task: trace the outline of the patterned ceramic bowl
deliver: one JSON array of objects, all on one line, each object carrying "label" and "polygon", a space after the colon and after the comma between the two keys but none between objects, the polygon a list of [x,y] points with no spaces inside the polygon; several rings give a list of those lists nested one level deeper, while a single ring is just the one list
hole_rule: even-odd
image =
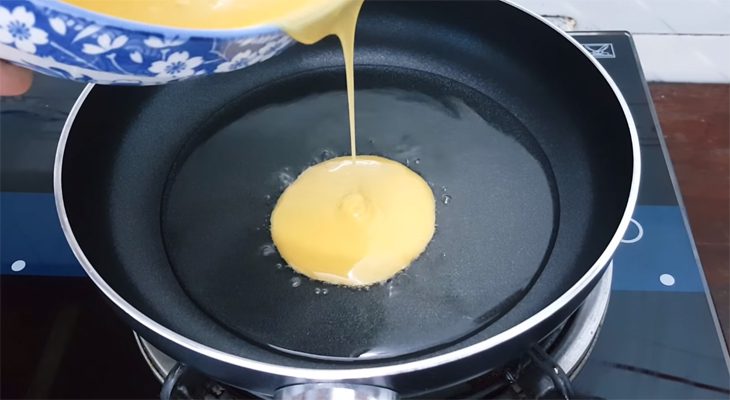
[{"label": "patterned ceramic bowl", "polygon": [[181,30],[137,23],[92,12],[55,0],[1,0],[0,5],[0,58],[45,74],[79,81],[106,84],[141,85],[161,84],[194,76],[237,70],[274,56],[293,43],[292,39],[277,27],[265,26],[235,30]]}]

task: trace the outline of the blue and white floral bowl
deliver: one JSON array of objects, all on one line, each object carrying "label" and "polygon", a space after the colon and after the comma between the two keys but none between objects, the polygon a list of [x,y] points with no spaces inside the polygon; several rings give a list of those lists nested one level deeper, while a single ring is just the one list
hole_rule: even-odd
[{"label": "blue and white floral bowl", "polygon": [[1,0],[0,5],[0,58],[48,75],[85,82],[128,85],[156,85],[202,75],[238,70],[276,55],[292,44],[293,40],[277,27],[266,26],[232,30],[184,30],[137,23],[92,12],[55,0]]}]

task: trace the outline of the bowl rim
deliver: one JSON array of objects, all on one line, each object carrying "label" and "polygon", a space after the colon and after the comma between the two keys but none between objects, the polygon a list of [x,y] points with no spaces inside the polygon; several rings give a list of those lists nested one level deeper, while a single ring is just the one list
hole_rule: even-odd
[{"label": "bowl rim", "polygon": [[156,34],[165,37],[189,37],[220,39],[235,39],[249,36],[281,33],[288,35],[282,28],[269,24],[261,24],[242,28],[220,29],[210,29],[178,28],[169,26],[150,24],[113,16],[93,11],[59,0],[26,0],[35,7],[43,7],[75,17],[84,18],[97,25],[149,34]]}]

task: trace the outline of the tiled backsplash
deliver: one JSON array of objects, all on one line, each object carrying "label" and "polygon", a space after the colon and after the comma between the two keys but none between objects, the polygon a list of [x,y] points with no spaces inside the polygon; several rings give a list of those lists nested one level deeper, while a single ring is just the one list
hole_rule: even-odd
[{"label": "tiled backsplash", "polygon": [[647,78],[651,81],[686,82],[709,82],[730,83],[730,0],[514,0],[519,4],[542,15],[570,17],[575,21],[573,30],[626,30],[633,34]]}]

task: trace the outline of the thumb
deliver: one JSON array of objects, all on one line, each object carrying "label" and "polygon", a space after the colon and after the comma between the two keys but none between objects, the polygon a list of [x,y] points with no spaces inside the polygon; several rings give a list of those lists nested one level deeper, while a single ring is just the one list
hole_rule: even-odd
[{"label": "thumb", "polygon": [[31,71],[8,63],[0,60],[0,96],[15,96],[22,95],[30,89],[33,76]]}]

